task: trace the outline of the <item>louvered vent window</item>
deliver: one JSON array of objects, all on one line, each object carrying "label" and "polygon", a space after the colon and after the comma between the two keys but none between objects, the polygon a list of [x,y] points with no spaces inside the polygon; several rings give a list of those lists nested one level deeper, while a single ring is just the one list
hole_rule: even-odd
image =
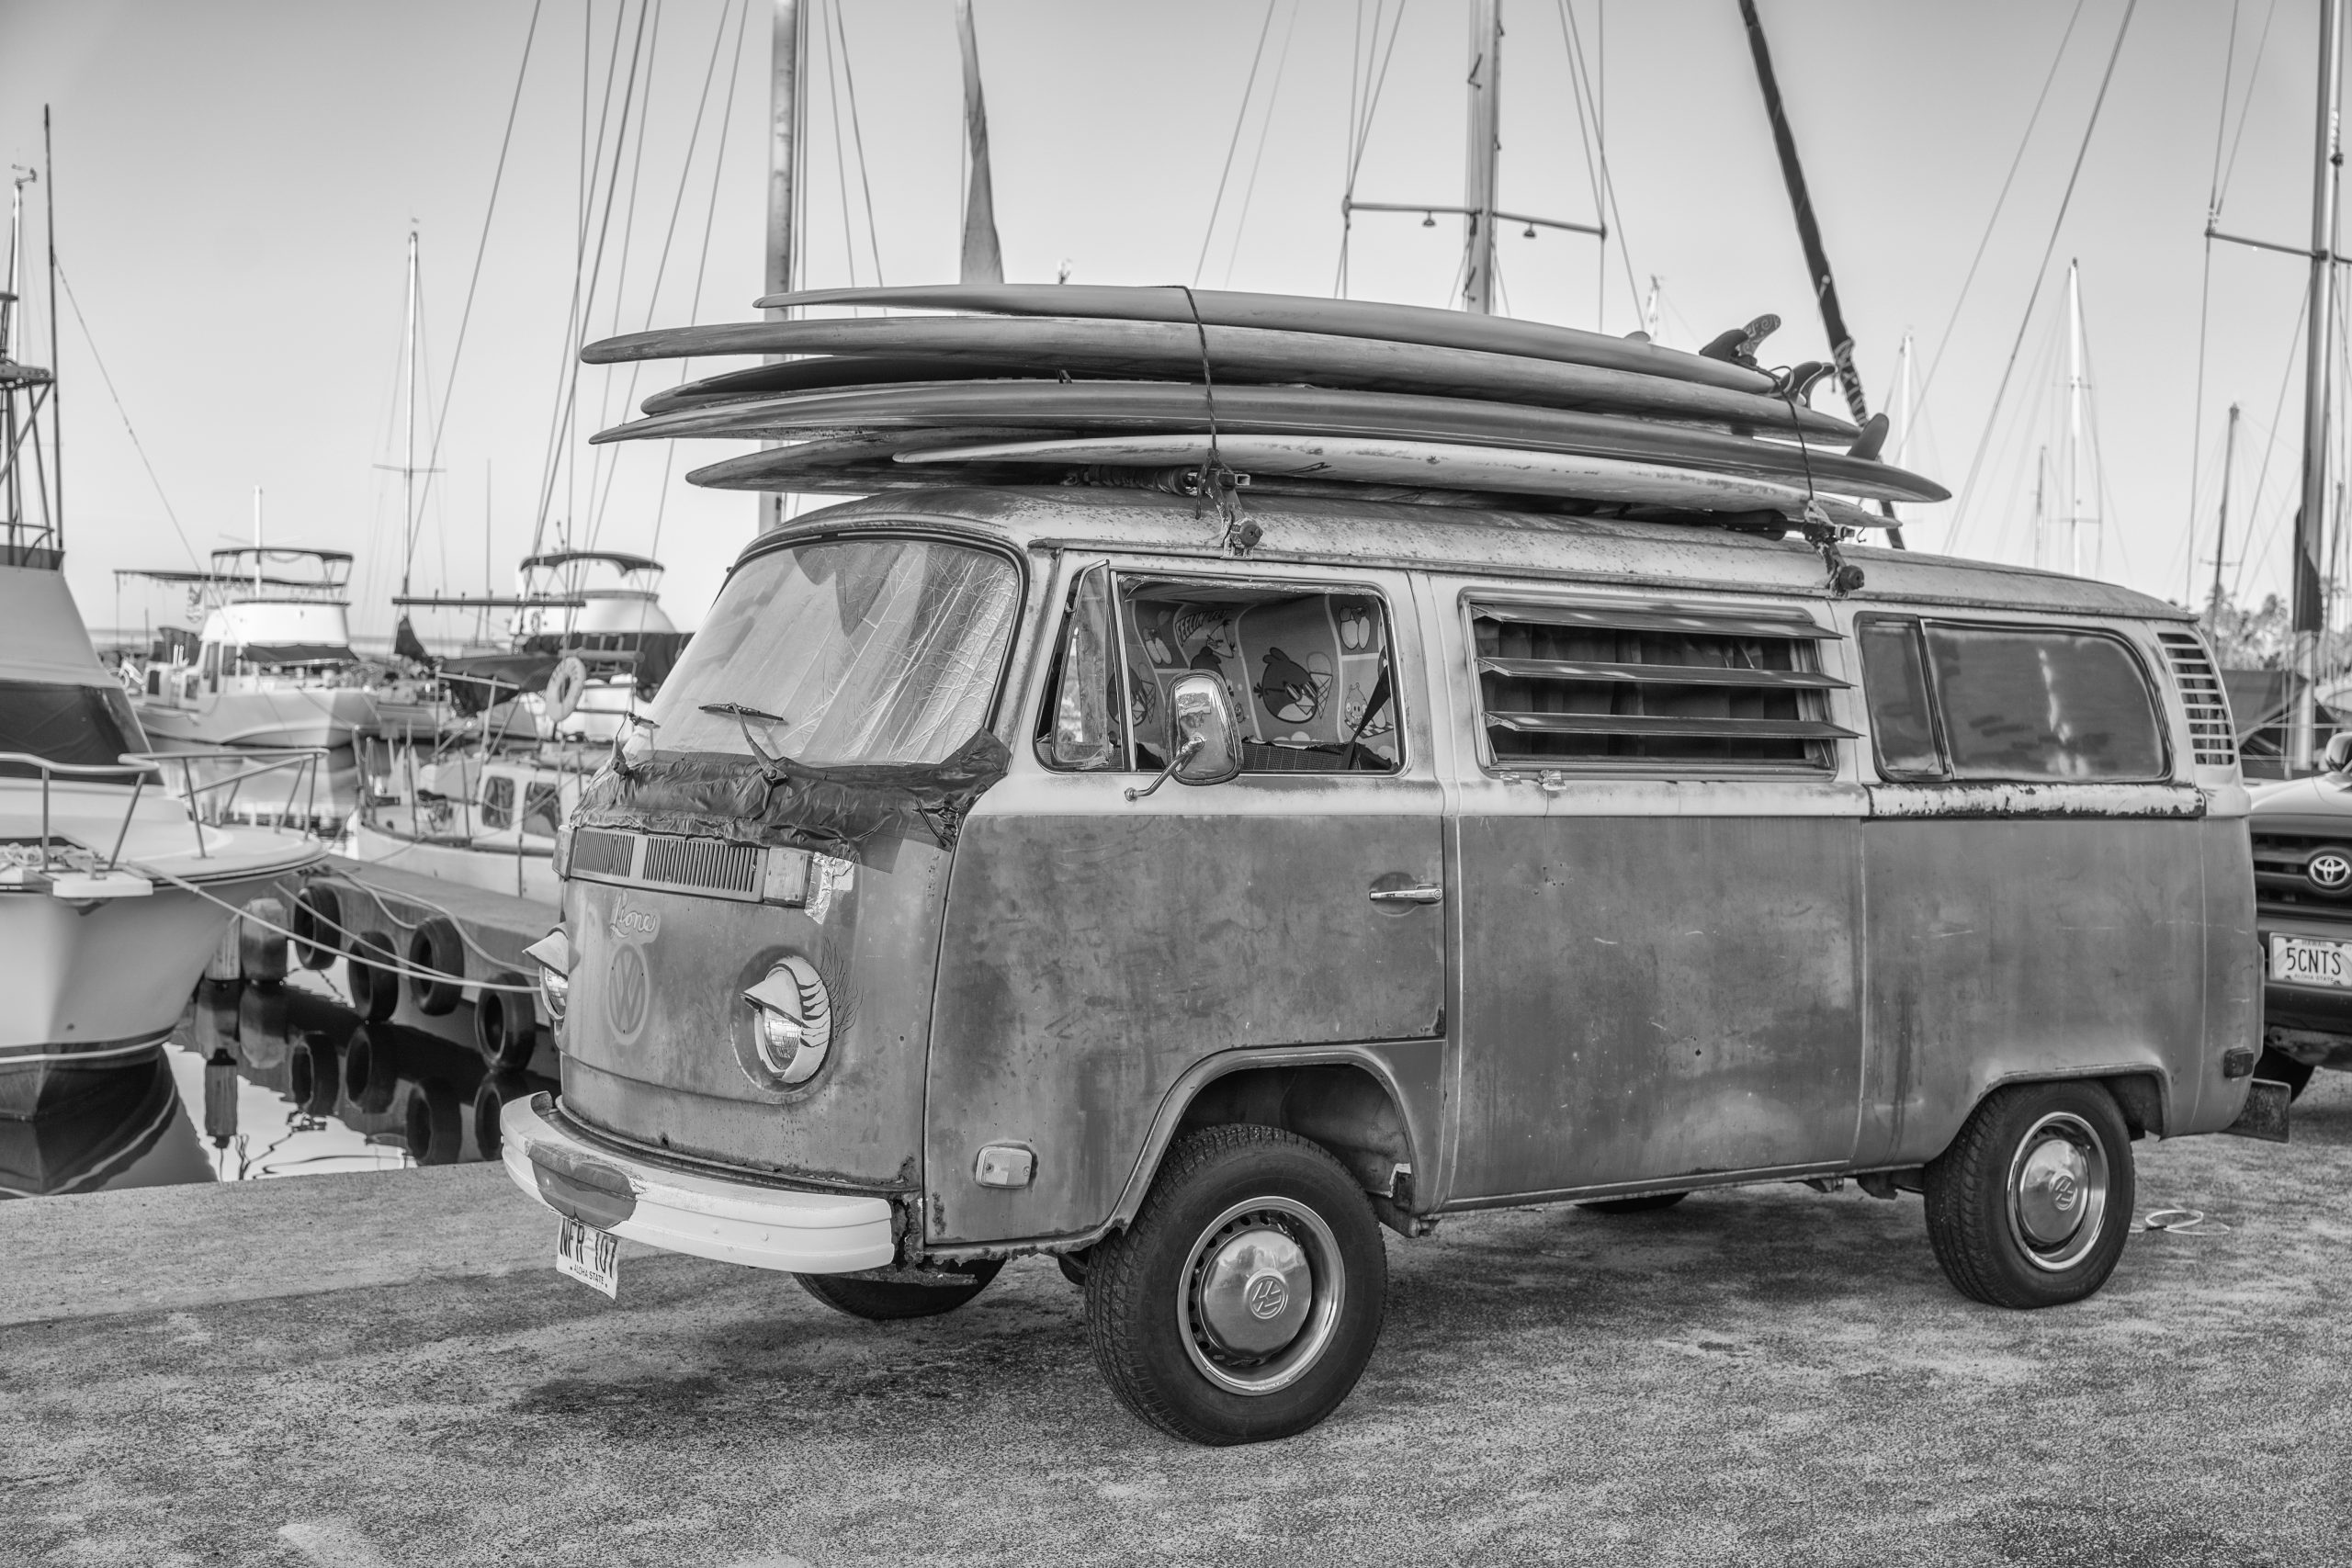
[{"label": "louvered vent window", "polygon": [[640,880],[754,898],[759,896],[763,852],[760,848],[710,840],[650,834],[646,840]]},{"label": "louvered vent window", "polygon": [[2228,706],[2227,694],[2209,653],[2199,637],[2188,631],[2165,630],[2157,635],[2181,692],[2188,716],[2194,762],[2203,766],[2232,766],[2237,761],[2233,722]]},{"label": "louvered vent window", "polygon": [[582,828],[574,832],[569,865],[572,874],[627,877],[633,871],[636,840],[633,835]]},{"label": "louvered vent window", "polygon": [[1499,766],[1594,765],[1627,771],[1656,771],[1657,763],[1829,769],[1835,762],[1834,742],[1855,734],[1828,721],[1827,692],[1848,684],[1820,671],[1815,645],[1839,635],[1801,618],[1717,615],[1673,609],[1573,607],[1487,603],[1472,605],[1484,718],[1493,758]]}]

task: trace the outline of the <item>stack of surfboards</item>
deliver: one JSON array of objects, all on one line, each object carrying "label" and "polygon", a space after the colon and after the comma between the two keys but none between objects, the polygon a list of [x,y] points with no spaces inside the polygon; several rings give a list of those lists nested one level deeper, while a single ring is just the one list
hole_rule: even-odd
[{"label": "stack of surfboards", "polygon": [[1694,354],[1569,328],[1419,307],[1177,288],[994,285],[816,290],[766,297],[759,308],[881,307],[935,313],[786,319],[648,332],[589,344],[587,363],[762,355],[772,361],[690,381],[645,400],[644,418],[597,434],[597,442],[692,435],[782,444],[690,472],[695,483],[728,489],[851,494],[945,485],[1120,484],[1187,489],[1222,468],[1263,490],[1427,500],[1547,499],[1576,510],[1639,517],[1886,525],[1873,502],[1944,501],[1944,488],[1880,461],[1883,416],[1863,428],[1808,406],[1803,395],[1825,367],[1768,374],[1751,355],[1770,317]]}]

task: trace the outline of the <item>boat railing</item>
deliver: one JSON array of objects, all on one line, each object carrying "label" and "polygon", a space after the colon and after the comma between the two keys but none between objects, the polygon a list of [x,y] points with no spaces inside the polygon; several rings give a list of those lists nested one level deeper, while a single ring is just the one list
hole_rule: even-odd
[{"label": "boat railing", "polygon": [[[125,761],[151,764],[164,777],[176,771],[181,787],[175,794],[185,802],[196,829],[199,858],[209,858],[201,829],[208,821],[216,825],[231,820],[238,798],[249,782],[273,773],[283,777],[288,786],[281,805],[272,800],[270,813],[281,827],[298,820],[306,826],[318,820],[317,785],[320,769],[327,754],[325,748],[220,748],[184,751],[126,754]],[[199,776],[198,764],[227,765],[229,771],[217,776]],[[302,802],[298,818],[296,801]]]},{"label": "boat railing", "polygon": [[29,768],[39,773],[41,800],[40,871],[44,875],[54,869],[52,819],[52,780],[130,783],[132,791],[126,803],[122,821],[103,868],[110,874],[116,867],[142,790],[150,776],[159,776],[163,770],[150,759],[127,755],[121,762],[112,764],[60,762],[28,752],[0,751],[0,767]]}]

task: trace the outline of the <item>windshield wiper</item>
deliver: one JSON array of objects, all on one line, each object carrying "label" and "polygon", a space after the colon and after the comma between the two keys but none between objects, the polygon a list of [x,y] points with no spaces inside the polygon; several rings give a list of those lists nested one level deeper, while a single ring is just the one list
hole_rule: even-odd
[{"label": "windshield wiper", "polygon": [[784,716],[735,702],[729,701],[699,705],[699,710],[703,713],[733,716],[740,720],[755,719],[769,724],[779,724],[790,722]]}]

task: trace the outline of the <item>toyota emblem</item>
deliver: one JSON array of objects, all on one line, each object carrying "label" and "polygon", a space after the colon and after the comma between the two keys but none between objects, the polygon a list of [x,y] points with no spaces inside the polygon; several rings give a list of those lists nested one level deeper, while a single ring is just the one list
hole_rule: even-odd
[{"label": "toyota emblem", "polygon": [[2352,860],[2343,851],[2328,850],[2312,855],[2306,864],[2306,876],[2314,888],[2326,893],[2339,893],[2352,886]]}]

